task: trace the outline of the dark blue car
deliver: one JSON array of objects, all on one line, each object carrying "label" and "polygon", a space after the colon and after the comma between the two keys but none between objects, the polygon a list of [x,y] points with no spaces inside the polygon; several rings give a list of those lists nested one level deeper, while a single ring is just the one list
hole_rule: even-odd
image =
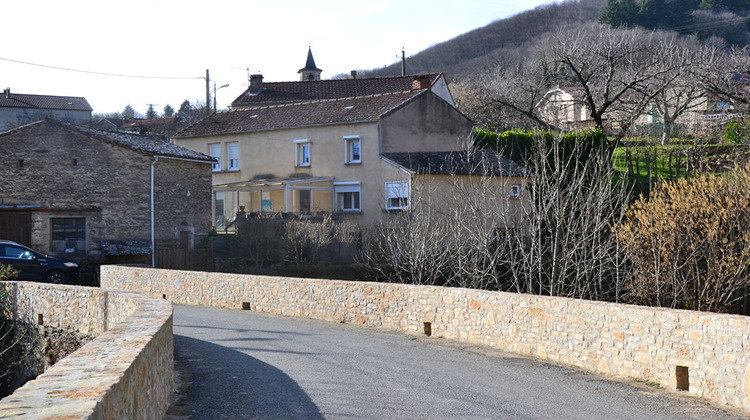
[{"label": "dark blue car", "polygon": [[71,283],[77,280],[79,276],[79,268],[77,263],[70,260],[52,257],[35,251],[17,243],[5,240],[0,240],[0,264],[8,265],[18,272],[11,279],[31,281],[38,281],[58,284]]}]

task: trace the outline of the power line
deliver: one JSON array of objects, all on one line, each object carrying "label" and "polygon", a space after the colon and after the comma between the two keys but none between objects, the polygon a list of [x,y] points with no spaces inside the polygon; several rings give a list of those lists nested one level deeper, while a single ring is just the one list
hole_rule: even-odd
[{"label": "power line", "polygon": [[45,68],[81,73],[98,75],[116,77],[144,79],[167,80],[189,80],[204,79],[204,77],[173,77],[153,76],[131,75],[112,73],[83,70],[60,67],[35,63],[27,62],[5,58],[0,57],[0,60],[20,64],[35,66]]}]

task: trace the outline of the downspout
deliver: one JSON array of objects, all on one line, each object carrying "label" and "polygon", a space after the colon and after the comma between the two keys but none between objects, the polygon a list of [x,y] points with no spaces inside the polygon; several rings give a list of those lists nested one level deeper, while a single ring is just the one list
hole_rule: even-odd
[{"label": "downspout", "polygon": [[155,219],[154,196],[154,191],[155,165],[159,159],[159,155],[154,155],[154,160],[151,164],[150,175],[150,223],[151,245],[151,259],[152,267],[155,267]]}]

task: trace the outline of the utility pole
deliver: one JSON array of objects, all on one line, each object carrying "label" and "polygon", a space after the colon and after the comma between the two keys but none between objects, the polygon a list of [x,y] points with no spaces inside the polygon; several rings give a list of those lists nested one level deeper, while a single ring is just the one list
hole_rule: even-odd
[{"label": "utility pole", "polygon": [[209,69],[206,69],[206,78],[205,76],[206,84],[206,100],[205,104],[206,110],[206,115],[207,117],[211,115],[211,108],[210,103],[211,105],[210,90],[210,86]]},{"label": "utility pole", "polygon": [[406,75],[406,64],[405,51],[403,46],[402,49],[402,60],[401,71],[401,75],[404,76]]}]

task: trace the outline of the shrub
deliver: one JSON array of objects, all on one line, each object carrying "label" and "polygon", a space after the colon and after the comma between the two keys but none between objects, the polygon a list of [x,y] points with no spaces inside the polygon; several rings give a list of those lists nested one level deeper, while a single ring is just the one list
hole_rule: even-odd
[{"label": "shrub", "polygon": [[747,285],[750,263],[750,231],[746,230],[750,222],[750,195],[746,194],[750,186],[750,169],[744,168],[723,176],[702,175],[690,180],[681,179],[676,182],[662,182],[652,192],[649,200],[641,198],[629,207],[625,221],[617,228],[617,236],[630,262],[631,275],[628,285],[629,301],[638,304],[721,312],[726,311],[743,296],[743,289]]}]

